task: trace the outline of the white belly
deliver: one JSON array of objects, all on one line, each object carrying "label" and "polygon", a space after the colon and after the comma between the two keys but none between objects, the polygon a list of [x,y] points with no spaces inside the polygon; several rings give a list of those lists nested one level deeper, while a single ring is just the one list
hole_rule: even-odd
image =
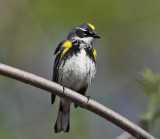
[{"label": "white belly", "polygon": [[83,48],[80,53],[79,53],[75,56],[73,56],[68,60],[65,62],[65,65],[63,61],[59,67],[59,74],[58,83],[59,83],[64,86],[74,90],[77,91],[82,87],[87,84],[90,84],[92,79],[93,79],[96,72],[96,67],[94,62],[87,56],[86,57],[86,52]]}]

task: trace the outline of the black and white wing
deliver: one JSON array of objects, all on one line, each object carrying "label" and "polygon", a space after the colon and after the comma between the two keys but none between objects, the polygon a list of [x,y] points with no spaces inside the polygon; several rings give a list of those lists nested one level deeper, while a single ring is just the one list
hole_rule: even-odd
[{"label": "black and white wing", "polygon": [[[61,41],[63,42],[59,43],[58,47],[56,48],[54,54],[56,54],[56,58],[54,62],[53,71],[52,81],[54,82],[58,82],[58,66],[61,56],[61,54],[65,48],[62,47],[62,44],[66,41]],[[55,100],[55,97],[57,97],[53,94],[51,94],[51,104],[54,104]]]}]

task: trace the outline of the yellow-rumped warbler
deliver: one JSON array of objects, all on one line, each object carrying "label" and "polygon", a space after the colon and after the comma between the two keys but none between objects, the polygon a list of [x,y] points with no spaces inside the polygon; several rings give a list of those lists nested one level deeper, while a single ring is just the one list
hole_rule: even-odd
[{"label": "yellow-rumped warbler", "polygon": [[[93,79],[96,72],[96,50],[93,48],[92,43],[95,38],[100,38],[96,33],[95,28],[94,26],[88,23],[84,23],[84,24],[78,26],[72,29],[72,30],[69,34],[67,40],[61,42],[56,49],[54,53],[55,55],[56,53],[56,58],[54,64],[53,77],[53,81],[58,83],[65,87],[69,88],[83,95],[85,95],[86,90],[92,79]],[[55,131],[55,133],[63,131],[65,132],[69,132],[69,126],[70,104],[72,103],[65,99],[60,98],[60,100],[58,116],[54,127]],[[55,99],[55,95],[52,94],[51,98],[52,104],[54,103]],[[77,107],[77,105],[74,106]]]}]

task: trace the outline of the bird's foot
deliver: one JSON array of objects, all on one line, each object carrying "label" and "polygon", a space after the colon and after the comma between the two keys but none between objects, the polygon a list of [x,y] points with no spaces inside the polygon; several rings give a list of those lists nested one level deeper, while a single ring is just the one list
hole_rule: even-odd
[{"label": "bird's foot", "polygon": [[64,85],[63,88],[63,94],[65,90],[65,89]]},{"label": "bird's foot", "polygon": [[87,103],[88,103],[90,98],[92,97],[90,96],[86,96],[87,98]]}]

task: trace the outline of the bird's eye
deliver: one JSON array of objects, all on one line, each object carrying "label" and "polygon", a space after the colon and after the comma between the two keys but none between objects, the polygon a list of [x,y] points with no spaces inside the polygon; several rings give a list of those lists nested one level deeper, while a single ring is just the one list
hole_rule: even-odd
[{"label": "bird's eye", "polygon": [[86,36],[87,36],[88,32],[87,31],[83,31],[83,35]]}]

